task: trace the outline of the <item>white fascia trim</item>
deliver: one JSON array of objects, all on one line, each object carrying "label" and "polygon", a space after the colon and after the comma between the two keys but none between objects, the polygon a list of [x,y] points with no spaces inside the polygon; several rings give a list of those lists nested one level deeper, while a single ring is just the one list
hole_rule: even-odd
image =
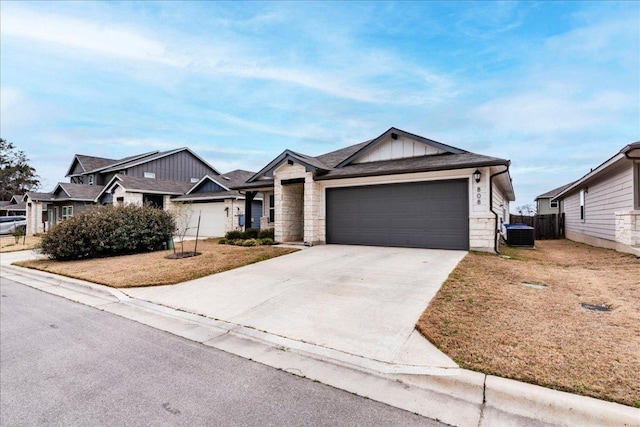
[{"label": "white fascia trim", "polygon": [[607,161],[585,175],[570,186],[555,196],[550,200],[558,200],[575,189],[581,186],[582,184],[598,175],[608,168],[612,166],[621,160],[626,159],[625,155],[623,153],[619,153]]}]

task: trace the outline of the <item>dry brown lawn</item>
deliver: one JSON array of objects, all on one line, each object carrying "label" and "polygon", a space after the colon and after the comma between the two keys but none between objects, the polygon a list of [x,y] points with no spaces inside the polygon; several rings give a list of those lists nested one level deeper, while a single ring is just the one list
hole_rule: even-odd
[{"label": "dry brown lawn", "polygon": [[[115,257],[74,261],[34,260],[16,263],[21,266],[36,269],[118,288],[175,284],[247,265],[297,251],[296,249],[274,246],[243,247],[217,244],[218,239],[211,239],[198,242],[197,251],[203,254],[195,257],[176,259],[167,259],[166,256],[172,254],[171,250]],[[186,241],[184,251],[193,250],[194,241]],[[180,244],[176,243],[176,250],[180,252]]]},{"label": "dry brown lawn", "polygon": [[[503,248],[502,252],[511,259],[489,254],[469,253],[452,273],[421,317],[416,326],[427,338],[465,368],[557,389],[640,407],[640,259],[610,250],[593,247],[565,240],[536,242],[536,250]],[[589,311],[581,307],[581,303],[609,306],[610,312]],[[522,286],[523,282],[548,285],[545,290]]]},{"label": "dry brown lawn", "polygon": [[13,235],[0,236],[0,253],[10,252],[33,249],[39,247],[41,241],[41,237],[37,236],[27,236],[26,239],[20,238],[18,243],[16,245],[15,239]]}]

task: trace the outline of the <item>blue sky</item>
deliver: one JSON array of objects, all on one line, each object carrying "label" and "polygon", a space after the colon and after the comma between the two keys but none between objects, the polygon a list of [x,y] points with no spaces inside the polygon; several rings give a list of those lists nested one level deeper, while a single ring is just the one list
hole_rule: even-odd
[{"label": "blue sky", "polygon": [[509,159],[518,205],[532,203],[536,195],[576,179],[640,137],[640,2],[285,2],[144,2],[0,2],[1,136],[25,151],[42,178],[44,191],[50,191],[63,177],[75,153],[116,158],[152,150],[189,146],[219,170],[259,170],[287,147],[313,156],[372,138],[392,126],[474,152]]}]

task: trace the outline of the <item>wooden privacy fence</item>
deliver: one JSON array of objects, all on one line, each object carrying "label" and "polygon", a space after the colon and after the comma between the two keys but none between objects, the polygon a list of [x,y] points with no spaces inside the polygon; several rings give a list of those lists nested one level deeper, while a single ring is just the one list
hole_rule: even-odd
[{"label": "wooden privacy fence", "polygon": [[513,224],[521,223],[533,227],[535,230],[535,239],[538,240],[557,239],[564,238],[564,214],[553,214],[529,216],[518,215],[510,214],[510,223]]}]

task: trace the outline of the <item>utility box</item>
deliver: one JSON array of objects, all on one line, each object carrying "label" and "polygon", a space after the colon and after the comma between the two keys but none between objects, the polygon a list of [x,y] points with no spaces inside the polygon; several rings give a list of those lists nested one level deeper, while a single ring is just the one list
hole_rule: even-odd
[{"label": "utility box", "polygon": [[510,225],[506,227],[507,239],[507,246],[524,247],[529,247],[533,248],[535,244],[535,229],[532,227],[524,225]]}]

